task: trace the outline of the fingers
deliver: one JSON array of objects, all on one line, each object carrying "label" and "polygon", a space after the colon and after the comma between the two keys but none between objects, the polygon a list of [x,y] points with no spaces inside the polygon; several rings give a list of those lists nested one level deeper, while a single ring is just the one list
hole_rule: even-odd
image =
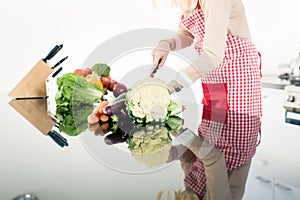
[{"label": "fingers", "polygon": [[152,53],[153,59],[153,65],[156,66],[157,66],[159,62],[160,66],[164,65],[165,61],[166,60],[169,53],[169,52],[161,50],[154,50],[156,51]]},{"label": "fingers", "polygon": [[151,71],[151,75],[155,75],[153,74],[157,71],[155,71],[163,66],[167,58],[170,51],[170,48],[168,43],[163,42],[159,43],[157,47],[153,50],[151,54],[153,57],[153,66],[150,71]]}]

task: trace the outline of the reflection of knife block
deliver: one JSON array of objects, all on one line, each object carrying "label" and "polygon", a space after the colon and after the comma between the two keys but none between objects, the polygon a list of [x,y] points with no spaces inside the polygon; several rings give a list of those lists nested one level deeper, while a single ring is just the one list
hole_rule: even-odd
[{"label": "reflection of knife block", "polygon": [[9,97],[14,98],[8,103],[25,118],[40,131],[44,134],[47,135],[52,128],[56,123],[56,121],[48,115],[48,107],[47,96],[46,81],[48,77],[54,70],[46,63],[41,59],[28,73],[15,87],[8,95]]}]

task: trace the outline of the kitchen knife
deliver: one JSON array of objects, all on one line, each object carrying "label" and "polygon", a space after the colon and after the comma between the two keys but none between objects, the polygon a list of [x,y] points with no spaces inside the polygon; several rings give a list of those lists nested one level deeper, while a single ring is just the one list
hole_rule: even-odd
[{"label": "kitchen knife", "polygon": [[158,62],[156,66],[153,70],[150,75],[150,77],[154,77],[154,75],[157,71],[161,62],[162,58],[161,57],[158,61]]},{"label": "kitchen knife", "polygon": [[46,57],[42,59],[43,61],[47,63],[47,61],[51,59],[62,49],[63,45],[62,43],[61,45],[57,45],[50,51]]},{"label": "kitchen knife", "polygon": [[62,59],[53,66],[52,69],[54,69],[58,66],[68,58],[68,56],[66,56],[66,57]]}]

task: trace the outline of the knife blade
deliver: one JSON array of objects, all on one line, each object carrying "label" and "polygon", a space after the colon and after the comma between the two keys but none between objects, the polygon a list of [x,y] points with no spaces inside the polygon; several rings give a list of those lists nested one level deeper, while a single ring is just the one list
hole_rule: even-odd
[{"label": "knife blade", "polygon": [[63,48],[63,44],[59,45],[57,45],[50,51],[46,57],[42,59],[43,61],[47,63],[47,61],[51,59]]}]

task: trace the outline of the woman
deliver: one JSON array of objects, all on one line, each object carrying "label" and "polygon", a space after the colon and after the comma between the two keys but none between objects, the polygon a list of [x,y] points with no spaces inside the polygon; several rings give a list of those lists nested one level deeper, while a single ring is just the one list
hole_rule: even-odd
[{"label": "woman", "polygon": [[[205,156],[199,157],[188,167],[185,182],[187,189],[196,193],[200,199],[242,199],[251,159],[255,153],[259,138],[260,129],[261,105],[261,87],[260,83],[261,73],[259,63],[259,54],[252,42],[241,0],[173,0],[174,4],[181,8],[183,12],[180,23],[178,33],[175,37],[160,41],[152,53],[154,66],[163,66],[169,52],[190,46],[195,39],[195,48],[199,54],[198,59],[185,69],[180,72],[178,77],[169,85],[171,92],[180,90],[182,86],[186,87],[201,77],[204,96],[202,120],[198,130],[200,138],[208,142],[213,146],[212,150],[219,149],[226,164],[225,171],[228,184],[220,185],[216,179],[217,175],[213,178],[213,172],[205,175],[203,161],[208,162]],[[229,191],[226,195],[218,194],[218,191]],[[214,183],[207,185],[207,180],[215,179]],[[210,153],[205,153],[209,157]]]}]

